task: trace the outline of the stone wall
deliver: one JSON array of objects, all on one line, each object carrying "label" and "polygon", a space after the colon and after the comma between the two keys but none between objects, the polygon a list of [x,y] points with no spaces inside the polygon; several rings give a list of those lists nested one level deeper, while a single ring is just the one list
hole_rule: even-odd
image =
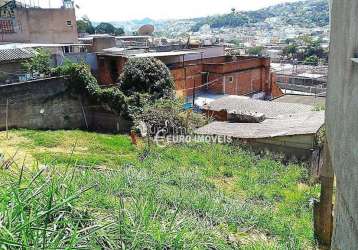
[{"label": "stone wall", "polygon": [[81,100],[80,97],[71,95],[67,89],[67,81],[63,78],[50,78],[46,79],[8,85],[0,86],[0,130],[6,129],[6,112],[8,109],[8,128],[15,128],[42,129],[49,129],[53,130],[60,129],[84,129],[97,130],[109,132],[117,132],[127,130],[129,126],[126,122],[109,112],[104,110],[101,106],[90,105],[86,99]]},{"label": "stone wall", "polygon": [[341,250],[358,249],[358,152],[358,114],[357,110],[358,104],[358,64],[351,60],[358,52],[358,0],[333,0],[332,10],[330,55],[329,66],[329,78],[328,83],[326,119],[327,123],[327,133],[329,146],[332,158],[332,163],[335,170],[337,187],[335,214],[335,226],[333,236],[332,250]]}]

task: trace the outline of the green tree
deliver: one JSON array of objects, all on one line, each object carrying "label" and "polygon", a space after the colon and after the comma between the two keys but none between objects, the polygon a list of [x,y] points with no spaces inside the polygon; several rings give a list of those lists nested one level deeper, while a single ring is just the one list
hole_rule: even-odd
[{"label": "green tree", "polygon": [[283,55],[284,55],[290,58],[296,58],[296,56],[298,52],[298,46],[295,44],[291,44],[287,46],[283,49]]},{"label": "green tree", "polygon": [[248,53],[249,55],[262,56],[262,54],[264,47],[260,46],[256,46],[256,47],[249,48]]},{"label": "green tree", "polygon": [[315,55],[307,57],[306,57],[304,61],[304,64],[312,65],[317,66],[319,62],[319,58]]},{"label": "green tree", "polygon": [[77,25],[78,33],[86,33],[93,34],[95,33],[95,29],[90,20],[87,16],[85,16],[81,19],[77,21]]},{"label": "green tree", "polygon": [[96,33],[101,34],[113,34],[111,35],[115,34],[116,29],[112,24],[108,23],[105,23],[103,22],[99,24],[95,29]]},{"label": "green tree", "polygon": [[125,33],[123,28],[116,28],[115,35],[118,36],[124,35]]},{"label": "green tree", "polygon": [[130,95],[134,93],[146,94],[150,94],[152,97],[152,99],[158,99],[164,97],[171,97],[174,92],[174,82],[172,78],[169,70],[165,64],[159,60],[154,58],[130,58],[124,67],[123,72],[120,77],[121,85],[121,89],[125,94]]},{"label": "green tree", "polygon": [[117,28],[111,24],[109,23],[100,23],[95,29],[96,33],[101,34],[107,34],[119,36],[119,35],[123,35],[125,33],[123,29],[124,28]]},{"label": "green tree", "polygon": [[49,51],[44,49],[37,49],[36,51],[36,55],[28,61],[22,64],[22,66],[29,74],[38,73],[48,75],[51,73],[51,56]]}]

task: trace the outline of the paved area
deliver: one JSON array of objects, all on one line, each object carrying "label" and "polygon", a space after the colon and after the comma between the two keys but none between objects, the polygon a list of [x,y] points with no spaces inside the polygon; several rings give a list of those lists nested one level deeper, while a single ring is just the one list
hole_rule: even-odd
[{"label": "paved area", "polygon": [[274,102],[293,103],[309,105],[314,106],[318,105],[323,106],[325,106],[326,100],[326,98],[324,97],[307,96],[301,95],[286,95],[284,96],[274,100]]},{"label": "paved area", "polygon": [[293,114],[300,113],[309,112],[313,110],[313,106],[293,103],[286,103],[266,101],[252,99],[247,97],[239,96],[226,96],[219,99],[213,101],[208,104],[207,108],[208,110],[217,111],[227,110],[229,114],[230,113],[257,113],[264,114],[267,119],[275,118],[281,115]]},{"label": "paved area", "polygon": [[218,122],[214,122],[197,130],[196,133],[206,135],[216,135],[227,136],[240,139],[258,139],[280,137],[284,136],[307,135],[316,134],[324,124],[325,120],[325,112],[314,112],[309,112],[279,116],[274,119],[268,119],[260,123],[236,123]]}]

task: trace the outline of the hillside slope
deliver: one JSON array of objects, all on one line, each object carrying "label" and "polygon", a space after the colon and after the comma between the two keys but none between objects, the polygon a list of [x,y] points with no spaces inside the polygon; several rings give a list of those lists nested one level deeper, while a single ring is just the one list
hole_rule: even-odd
[{"label": "hillside slope", "polygon": [[276,5],[255,11],[238,12],[234,10],[228,14],[213,16],[197,19],[197,23],[192,27],[192,31],[198,31],[203,25],[208,24],[211,28],[234,27],[252,26],[269,20],[276,19],[284,25],[291,25],[303,27],[321,27],[329,24],[329,6],[327,0],[309,0],[307,1],[302,1],[291,3],[287,3]]}]

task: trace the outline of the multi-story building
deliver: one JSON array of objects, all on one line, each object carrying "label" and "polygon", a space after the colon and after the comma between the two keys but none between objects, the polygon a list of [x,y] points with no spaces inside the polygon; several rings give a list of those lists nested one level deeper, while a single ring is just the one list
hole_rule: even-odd
[{"label": "multi-story building", "polygon": [[34,6],[30,6],[14,0],[0,0],[0,43],[6,43],[10,42],[25,43],[76,43],[78,38],[75,10],[72,1],[64,0],[62,8],[42,8]]}]

